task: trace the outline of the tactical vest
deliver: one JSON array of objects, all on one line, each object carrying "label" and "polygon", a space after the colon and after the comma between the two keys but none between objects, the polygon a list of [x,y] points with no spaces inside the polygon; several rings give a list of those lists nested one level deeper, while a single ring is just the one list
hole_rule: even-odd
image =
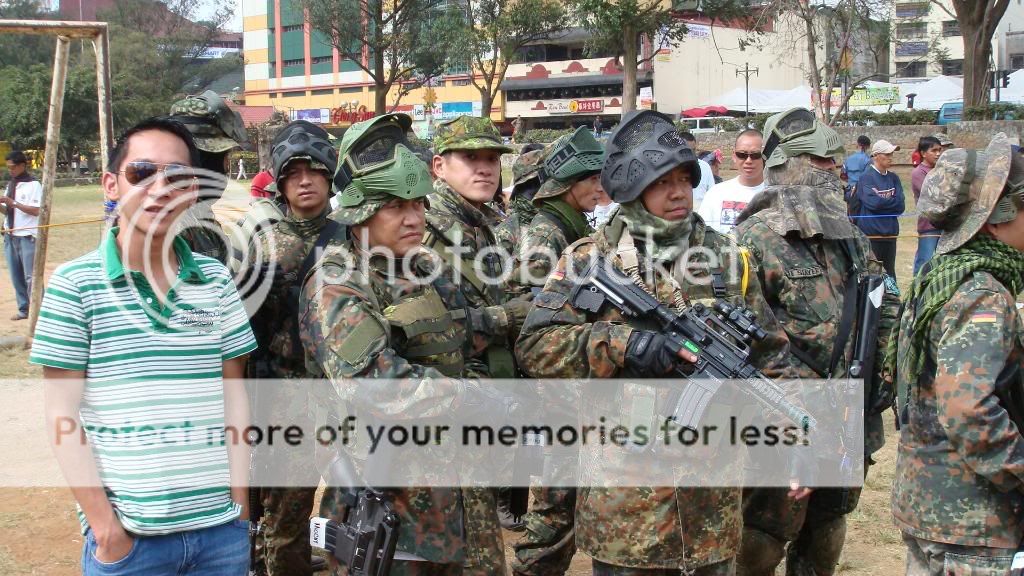
[{"label": "tactical vest", "polygon": [[[429,248],[439,255],[450,268],[460,270],[461,279],[473,287],[482,297],[486,306],[495,306],[504,303],[504,291],[498,283],[487,285],[476,272],[474,258],[475,254],[462,257],[456,269],[456,255],[449,249],[462,245],[462,229],[457,225],[446,227],[428,215],[423,245]],[[508,348],[493,344],[486,349],[486,361],[491,378],[514,378],[516,374],[514,357]],[[483,263],[490,278],[501,278],[503,268],[501,260],[496,253],[492,252],[485,257]],[[484,229],[490,247],[495,245],[495,240],[490,231]]]},{"label": "tactical vest", "polygon": [[450,378],[460,376],[464,366],[464,353],[469,351],[465,327],[457,324],[452,312],[448,310],[434,285],[426,285],[421,291],[406,296],[383,309],[383,314],[392,329],[392,346],[400,356],[411,363],[434,368]]}]

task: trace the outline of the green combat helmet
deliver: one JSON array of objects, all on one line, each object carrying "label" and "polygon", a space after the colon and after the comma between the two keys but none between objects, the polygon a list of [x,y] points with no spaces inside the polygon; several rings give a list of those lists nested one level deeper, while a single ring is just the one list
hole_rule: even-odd
[{"label": "green combat helmet", "polygon": [[210,89],[199,95],[188,96],[172,104],[170,114],[174,119],[182,123],[192,134],[199,150],[212,154],[223,153],[239,147],[245,150],[250,149],[249,137],[240,115],[230,109],[220,96]]},{"label": "green combat helmet", "polygon": [[557,197],[568,191],[577,182],[602,171],[604,148],[593,136],[589,129],[581,126],[573,133],[561,137],[543,151],[543,161],[538,172],[540,178],[543,183],[535,195],[534,200]]},{"label": "green combat helmet", "polygon": [[450,150],[476,150],[485,149],[496,150],[502,153],[511,153],[513,149],[505,145],[497,128],[489,118],[466,116],[461,116],[441,123],[437,128],[434,138],[434,153],[439,156]]},{"label": "green combat helmet", "polygon": [[765,166],[769,168],[783,164],[787,159],[806,154],[824,158],[835,158],[845,151],[835,130],[828,126],[820,123],[811,110],[796,108],[769,117],[764,126],[765,141],[763,151]]},{"label": "green combat helmet", "polygon": [[433,190],[432,181],[426,165],[411,149],[406,134],[412,124],[411,118],[404,114],[387,114],[352,125],[344,134],[340,148],[340,156],[333,183],[340,192],[339,208],[330,216],[341,224],[356,225],[367,220],[386,203],[396,198],[409,200],[426,197]]}]

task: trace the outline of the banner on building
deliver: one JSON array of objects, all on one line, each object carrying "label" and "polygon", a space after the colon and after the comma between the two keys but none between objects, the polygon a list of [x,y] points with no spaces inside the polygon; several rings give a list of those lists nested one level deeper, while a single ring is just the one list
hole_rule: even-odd
[{"label": "banner on building", "polygon": [[[898,104],[900,100],[899,86],[885,86],[883,87],[859,87],[854,89],[849,101],[850,108]],[[822,97],[823,105],[836,109],[842,105],[842,88],[833,88],[826,103],[823,90]]]},{"label": "banner on building", "polygon": [[[478,101],[473,102],[469,101],[463,102],[448,102],[436,103],[432,108],[432,116],[435,121],[452,119],[462,115],[480,116],[482,109],[482,103]],[[415,104],[412,109],[412,116],[414,120],[419,121],[426,120],[427,116],[426,111],[427,107],[423,104]]]},{"label": "banner on building", "polygon": [[312,123],[323,124],[330,123],[331,117],[330,109],[324,108],[318,109],[308,109],[292,110],[292,120],[304,120]]}]

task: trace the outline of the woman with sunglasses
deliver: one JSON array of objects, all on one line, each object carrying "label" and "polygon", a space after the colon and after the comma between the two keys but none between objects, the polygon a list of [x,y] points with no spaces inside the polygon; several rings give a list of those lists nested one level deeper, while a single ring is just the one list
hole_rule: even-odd
[{"label": "woman with sunglasses", "polygon": [[1024,538],[1021,510],[1024,506],[1024,406],[1024,329],[1015,300],[1024,287],[1024,158],[1012,152],[1008,138],[1000,132],[984,150],[956,149],[945,151],[924,180],[918,209],[942,232],[934,258],[925,264],[911,287],[900,322],[898,342],[890,342],[887,370],[896,375],[897,410],[901,425],[891,508],[907,549],[907,575],[971,574],[982,575],[1010,574],[1014,556]]},{"label": "woman with sunglasses", "polygon": [[735,178],[715,185],[706,194],[698,209],[698,213],[708,226],[723,234],[729,233],[735,224],[736,219],[753,197],[764,188],[764,166],[761,153],[762,145],[762,133],[754,129],[746,129],[738,135],[734,145],[733,162],[738,174]]},{"label": "woman with sunglasses", "polygon": [[[767,376],[786,379],[845,379],[854,344],[852,336],[839,343],[844,305],[851,285],[855,291],[861,273],[885,274],[881,263],[873,256],[866,236],[848,221],[841,179],[835,174],[835,158],[843,151],[836,131],[820,123],[809,109],[795,109],[770,117],[766,123],[763,156],[766,167],[765,186],[740,215],[734,231],[739,244],[749,247],[769,308],[758,320],[767,325],[781,324],[781,331],[771,335],[789,349],[785,359],[765,370]],[[744,492],[744,526],[738,573],[753,576],[773,576],[789,542],[787,566],[790,573],[826,576],[834,573],[845,540],[845,518],[857,505],[860,489],[818,488],[808,498],[794,500],[781,488],[752,488]],[[866,459],[883,444],[881,412],[887,405],[889,396],[871,393],[873,375],[866,374],[865,405],[872,407],[865,418],[864,450]],[[879,350],[884,350],[885,337],[895,322],[899,301],[895,282],[886,276],[879,331]]]}]

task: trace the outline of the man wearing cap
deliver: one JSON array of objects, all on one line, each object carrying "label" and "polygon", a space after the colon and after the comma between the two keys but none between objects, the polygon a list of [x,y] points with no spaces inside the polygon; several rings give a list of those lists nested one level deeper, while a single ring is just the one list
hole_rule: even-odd
[{"label": "man wearing cap", "polygon": [[863,172],[850,199],[850,213],[856,224],[870,239],[872,252],[884,265],[887,274],[895,278],[895,265],[897,241],[899,230],[898,218],[905,210],[905,199],[902,185],[898,175],[888,169],[892,166],[894,152],[901,148],[884,140],[878,140],[871,148],[872,164]]},{"label": "man wearing cap", "polygon": [[871,159],[868,152],[871,147],[871,141],[869,137],[865,135],[860,135],[857,139],[858,151],[847,157],[843,165],[842,173],[847,181],[846,193],[849,194],[853,192],[860,178],[864,171],[871,163]]},{"label": "man wearing cap", "polygon": [[[843,378],[847,370],[846,362],[854,348],[853,337],[840,342],[842,317],[850,286],[856,287],[862,273],[883,273],[882,265],[871,254],[868,240],[847,218],[841,181],[834,172],[835,159],[843,150],[837,132],[819,122],[810,110],[799,108],[771,116],[765,123],[765,146],[766,186],[741,213],[734,231],[738,242],[749,249],[767,300],[767,308],[758,318],[766,326],[780,326],[765,338],[787,354],[763,370],[767,376],[789,380]],[[845,539],[846,516],[856,507],[860,490],[818,488],[806,499],[795,500],[780,488],[750,488],[744,492],[744,526],[738,573],[749,576],[772,576],[788,550],[787,568],[791,574],[831,575],[835,571]],[[867,458],[884,444],[881,411],[887,407],[887,396],[871,387],[865,391],[870,409],[865,420],[865,453]],[[886,282],[879,332],[879,347],[884,350],[885,336],[894,324],[899,303],[895,281]]]},{"label": "man wearing cap", "polygon": [[[284,208],[284,217],[270,227],[257,230],[250,243],[246,260],[252,268],[238,283],[244,294],[265,293],[265,298],[252,320],[260,347],[249,364],[249,377],[276,381],[255,381],[253,393],[256,421],[264,426],[279,426],[283,429],[296,424],[312,429],[308,416],[309,394],[307,379],[313,375],[307,370],[298,327],[298,294],[304,269],[309,269],[326,245],[345,243],[343,231],[337,223],[328,219],[328,200],[331,193],[331,181],[338,162],[337,152],[321,127],[300,120],[291,123],[278,133],[271,145],[271,158],[278,200]],[[278,449],[269,447],[258,455],[255,466],[289,471],[287,487],[263,487],[261,494],[264,509],[262,551],[257,558],[257,571],[261,560],[267,575],[305,575],[312,574],[309,521],[319,475],[313,464],[313,452],[302,447],[285,446]]]},{"label": "man wearing cap", "polygon": [[539,144],[532,143],[525,146],[512,165],[513,184],[510,196],[507,216],[501,223],[496,231],[498,241],[509,255],[515,255],[523,231],[538,212],[531,201],[540,186],[538,174],[541,151],[544,147]]},{"label": "man wearing cap", "polygon": [[[718,297],[760,312],[765,300],[755,275],[737,259],[743,258],[728,239],[711,229],[692,210],[692,187],[703,178],[695,155],[677,131],[671,118],[658,112],[646,110],[628,112],[607,139],[601,185],[620,206],[609,222],[591,235],[575,242],[563,253],[531,309],[516,347],[517,359],[537,378],[586,378],[593,390],[613,388],[606,394],[587,395],[596,413],[616,415],[627,428],[657,419],[657,405],[668,402],[666,389],[644,384],[643,378],[665,377],[678,363],[695,361],[685,349],[673,357],[664,346],[663,335],[641,322],[624,317],[614,306],[603,306],[597,314],[575,308],[569,296],[586,268],[599,254],[662,303],[677,310],[696,303],[713,303]],[[575,522],[577,546],[592,558],[594,576],[625,575],[666,576],[672,574],[725,575],[734,573],[742,523],[739,488],[677,488],[669,487],[579,487]],[[581,461],[595,467],[595,473],[607,478],[643,480],[645,471],[631,467],[629,447],[599,447],[581,446]],[[692,455],[666,455],[684,460],[686,466],[697,467]],[[603,378],[630,378],[629,384],[602,383]],[[758,349],[756,363],[771,355],[765,350]]]},{"label": "man wearing cap", "polygon": [[[501,155],[513,151],[503,144],[497,128],[489,118],[461,116],[439,124],[434,139],[433,173],[436,177],[427,215],[423,245],[439,256],[444,263],[443,272],[453,284],[457,285],[471,308],[479,309],[489,318],[488,325],[492,328],[485,355],[471,360],[479,374],[497,378],[513,378],[517,374],[511,350],[530,305],[527,299],[508,298],[503,273],[509,263],[508,255],[502,255],[496,233],[501,218],[487,203],[492,199],[501,182]],[[473,488],[463,492],[467,515],[471,515],[485,525],[497,516],[495,493],[490,489]],[[486,553],[492,542],[477,541],[478,533],[470,533],[467,548],[469,573],[494,574],[504,563],[503,558],[489,557]],[[480,338],[482,333],[476,332],[473,338]]]},{"label": "man wearing cap", "polygon": [[[468,307],[462,292],[445,276],[435,274],[434,261],[420,251],[425,228],[425,204],[433,186],[426,167],[407,146],[404,133],[412,123],[407,115],[389,114],[356,124],[347,131],[341,143],[341,162],[334,182],[341,191],[338,208],[331,217],[349,228],[350,246],[329,246],[305,280],[300,302],[300,330],[306,353],[326,379],[327,386],[317,388],[316,402],[330,413],[397,422],[449,414],[456,419],[493,408],[487,392],[478,381],[464,377],[473,374],[467,358],[482,351],[468,326],[483,326],[475,311]],[[401,470],[409,474],[429,474],[438,488],[391,488],[381,491],[401,520],[397,550],[404,556],[392,566],[391,575],[457,576],[464,574],[505,574],[504,549],[492,499],[488,509],[490,521],[475,514],[453,467],[435,466],[428,470]],[[346,517],[342,491],[331,486],[322,498],[321,513],[336,520]],[[365,441],[358,439],[341,447],[365,470],[375,465]],[[481,569],[481,556],[488,561]]]},{"label": "man wearing cap", "polygon": [[1024,329],[1015,302],[1024,284],[1024,158],[1012,153],[1008,139],[1000,132],[984,150],[954,149],[944,152],[923,183],[919,210],[942,231],[935,257],[925,265],[909,291],[900,322],[898,343],[891,343],[887,360],[896,377],[898,419],[902,422],[891,509],[907,549],[907,574],[923,575],[969,574],[984,575],[1010,574],[1011,562],[1024,537],[1021,513],[1024,506],[1024,387],[1022,380]]},{"label": "man wearing cap", "polygon": [[192,133],[200,153],[200,166],[207,171],[201,174],[199,198],[182,219],[180,226],[181,234],[193,251],[213,258],[226,265],[229,260],[229,248],[223,232],[212,211],[212,205],[220,199],[228,183],[226,159],[227,153],[236,148],[249,149],[249,138],[240,115],[231,109],[215,92],[209,90],[199,95],[187,97],[174,103],[170,110],[171,118],[183,124]]},{"label": "man wearing cap", "polygon": [[[604,195],[600,180],[600,172],[603,162],[603,147],[585,127],[580,127],[572,134],[563,136],[544,150],[539,172],[542,184],[532,200],[538,211],[527,229],[519,246],[515,263],[513,285],[525,293],[539,292],[562,253],[569,245],[592,233],[585,214],[593,210]],[[575,551],[574,522],[576,489],[572,487],[538,487],[532,489],[533,503],[525,518],[526,529],[524,535],[514,546],[513,573],[519,575],[565,574]],[[578,403],[573,397],[558,402],[571,418]],[[522,365],[522,371],[532,376],[530,365]],[[557,454],[549,455],[549,461],[557,465]],[[570,451],[562,458],[578,456]]]}]

